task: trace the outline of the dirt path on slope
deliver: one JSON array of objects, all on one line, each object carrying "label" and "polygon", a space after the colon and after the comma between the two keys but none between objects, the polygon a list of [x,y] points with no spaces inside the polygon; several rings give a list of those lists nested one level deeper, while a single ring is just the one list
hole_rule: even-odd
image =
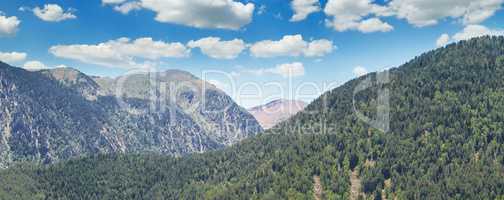
[{"label": "dirt path on slope", "polygon": [[350,175],[351,191],[350,196],[350,200],[357,200],[359,196],[364,196],[361,192],[361,180],[359,179],[359,175],[358,170],[353,170],[355,171],[351,171]]},{"label": "dirt path on slope", "polygon": [[314,199],[317,200],[321,200],[322,198],[323,189],[320,181],[320,177],[318,176],[314,176],[313,179],[314,183],[313,187],[314,195]]}]

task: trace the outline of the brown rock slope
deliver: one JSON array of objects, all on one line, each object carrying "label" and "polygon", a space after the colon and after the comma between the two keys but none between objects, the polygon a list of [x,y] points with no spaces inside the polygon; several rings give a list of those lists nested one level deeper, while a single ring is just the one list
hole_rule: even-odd
[{"label": "brown rock slope", "polygon": [[307,104],[303,101],[289,100],[283,99],[279,99],[270,102],[264,105],[259,106],[251,108],[248,110],[257,120],[264,129],[268,129],[285,120],[289,118],[305,108]]}]

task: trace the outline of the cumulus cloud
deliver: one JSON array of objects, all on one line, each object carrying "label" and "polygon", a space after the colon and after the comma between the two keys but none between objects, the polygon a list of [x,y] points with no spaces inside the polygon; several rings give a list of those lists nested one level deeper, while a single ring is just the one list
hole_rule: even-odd
[{"label": "cumulus cloud", "polygon": [[493,36],[500,35],[504,35],[504,30],[498,30],[490,29],[484,26],[480,25],[468,25],[460,32],[455,34],[452,38],[456,41],[471,39],[471,38],[483,36],[488,35]]},{"label": "cumulus cloud", "polygon": [[27,70],[33,70],[31,71],[45,69],[47,68],[42,62],[34,60],[35,61],[29,61],[24,64],[23,68]]},{"label": "cumulus cloud", "polygon": [[303,52],[305,56],[310,57],[321,57],[332,52],[333,50],[333,42],[325,39],[319,39],[321,40],[316,40],[309,42],[307,47],[305,48]]},{"label": "cumulus cloud", "polygon": [[276,65],[275,67],[269,68],[262,68],[250,70],[244,70],[240,72],[237,72],[237,74],[243,74],[241,73],[251,74],[259,76],[270,74],[279,75],[287,78],[288,77],[294,77],[303,76],[305,73],[305,71],[303,63],[299,62],[294,62],[292,63],[287,63]]},{"label": "cumulus cloud", "polygon": [[255,57],[259,57],[264,58],[282,56],[299,56],[303,55],[309,57],[319,57],[329,53],[333,50],[333,42],[325,39],[316,40],[309,42],[305,41],[300,34],[297,35],[288,35],[284,36],[281,40],[276,41],[268,40],[260,41],[254,44],[250,48],[251,54]]},{"label": "cumulus cloud", "polygon": [[354,75],[358,77],[365,75],[368,73],[368,70],[365,68],[361,66],[356,66],[353,70]]},{"label": "cumulus cloud", "polygon": [[22,22],[15,16],[7,17],[0,12],[0,36],[6,36],[15,34],[17,32],[19,25]]},{"label": "cumulus cloud", "polygon": [[367,33],[379,31],[384,32],[390,31],[394,28],[389,24],[377,18],[364,19],[367,17],[372,16],[387,16],[392,15],[387,7],[373,4],[371,0],[329,0],[324,9],[324,13],[330,17],[330,19],[326,20],[326,25],[338,31],[358,30]]},{"label": "cumulus cloud", "polygon": [[468,40],[472,38],[484,36],[497,36],[504,35],[504,30],[501,30],[491,29],[482,25],[468,25],[461,31],[457,33],[450,37],[448,34],[443,34],[437,39],[436,44],[439,47],[444,46],[449,43],[451,42],[455,42],[463,40]]},{"label": "cumulus cloud", "polygon": [[65,12],[59,5],[55,4],[45,4],[43,8],[35,7],[33,10],[33,12],[36,16],[44,21],[53,22],[57,22],[70,19],[74,19],[77,17],[69,10]]},{"label": "cumulus cloud", "polygon": [[207,55],[210,57],[218,59],[233,59],[237,57],[246,47],[246,45],[244,41],[240,39],[236,39],[228,41],[221,41],[221,39],[217,37],[206,37],[208,38],[203,38],[196,41],[191,40],[188,44],[188,47],[193,48],[200,48],[203,54]]},{"label": "cumulus cloud", "polygon": [[496,11],[500,9],[504,0],[441,0],[417,1],[419,0],[392,0],[389,4],[390,9],[393,11],[398,18],[406,19],[410,23],[419,27],[427,26],[437,24],[439,20],[446,18],[460,19],[465,24],[477,24],[492,16]]},{"label": "cumulus cloud", "polygon": [[329,17],[326,21],[326,25],[337,31],[357,30],[366,33],[381,31],[386,32],[394,29],[391,25],[382,21],[381,17],[389,17],[393,16],[399,19],[404,19],[415,26],[420,27],[428,26],[437,24],[440,20],[447,19],[453,19],[460,22],[465,25],[474,25],[482,22],[495,14],[501,7],[504,2],[504,0],[426,0],[422,1],[416,0],[387,0],[385,5],[379,5],[373,0],[328,0],[323,12]]},{"label": "cumulus cloud", "polygon": [[320,7],[319,0],[292,0],[291,5],[292,8],[295,14],[291,17],[290,21],[302,21],[302,20],[306,19],[309,14],[320,11]]},{"label": "cumulus cloud", "polygon": [[138,2],[128,2],[126,3],[114,6],[114,10],[115,10],[123,14],[127,14],[131,11],[136,10],[140,10],[141,8],[141,4]]},{"label": "cumulus cloud", "polygon": [[382,21],[378,18],[369,18],[371,19],[364,20],[359,23],[357,29],[358,30],[364,33],[379,32],[388,32],[394,29],[393,28],[393,27],[387,23]]},{"label": "cumulus cloud", "polygon": [[253,56],[258,57],[265,57],[288,56],[298,56],[302,54],[307,45],[307,42],[303,40],[302,35],[285,35],[282,39],[278,41],[266,40],[258,42],[252,45],[250,50]]},{"label": "cumulus cloud", "polygon": [[18,52],[0,52],[0,61],[10,64],[23,61],[26,59],[27,55],[26,53]]},{"label": "cumulus cloud", "polygon": [[304,75],[305,72],[303,63],[297,62],[293,62],[295,63],[288,63],[277,65],[272,72],[280,75],[284,77],[295,77]]},{"label": "cumulus cloud", "polygon": [[102,0],[102,4],[115,4],[114,9],[122,13],[127,13],[133,10],[144,8],[155,12],[156,14],[155,20],[160,22],[180,24],[182,25],[200,28],[212,28],[238,30],[243,26],[251,22],[255,7],[254,3],[244,3],[233,0],[172,0],[168,1],[164,0],[136,0],[132,1],[116,0]]},{"label": "cumulus cloud", "polygon": [[140,38],[132,41],[128,38],[120,38],[116,40],[112,40],[94,45],[83,44],[71,45],[59,45],[50,47],[50,52],[54,55],[58,57],[76,60],[86,63],[94,64],[109,67],[132,68],[144,67],[144,64],[138,64],[137,59],[143,59],[156,60],[162,58],[179,58],[189,56],[191,50],[181,43],[168,43],[161,41],[155,41],[151,38]]},{"label": "cumulus cloud", "polygon": [[436,41],[436,46],[438,47],[442,47],[449,43],[450,39],[450,36],[447,34],[442,34]]},{"label": "cumulus cloud", "polygon": [[124,2],[127,0],[102,0],[102,3],[105,4],[119,4]]}]

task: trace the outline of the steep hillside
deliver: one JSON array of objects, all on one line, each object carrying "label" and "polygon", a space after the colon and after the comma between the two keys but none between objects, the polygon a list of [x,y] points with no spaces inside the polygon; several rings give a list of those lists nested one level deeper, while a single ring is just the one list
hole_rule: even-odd
[{"label": "steep hillside", "polygon": [[[110,198],[127,199],[311,199],[315,196],[324,199],[474,199],[500,199],[504,198],[504,88],[504,37],[484,37],[455,44],[423,54],[400,67],[389,70],[389,80],[383,85],[374,85],[354,94],[367,78],[375,79],[375,73],[351,81],[323,95],[294,117],[271,130],[226,149],[182,158],[170,158],[153,155],[120,155],[98,156],[61,163],[48,167],[40,167],[27,165],[0,172],[0,198],[18,198],[24,195],[54,199],[106,199]],[[390,122],[387,132],[370,127],[354,109],[371,118],[376,114],[376,98],[384,88],[389,90]]]},{"label": "steep hillside", "polygon": [[[0,63],[0,147],[0,168],[5,167],[14,162],[21,161],[30,161],[49,163],[78,156],[84,156],[102,153],[122,152],[129,153],[152,152],[176,156],[216,149],[233,144],[260,131],[260,127],[256,120],[228,96],[214,87],[185,72],[169,71],[151,74],[152,78],[145,74],[139,74],[113,79],[90,77],[74,69],[64,68],[32,72]],[[174,86],[162,91],[160,85]]]},{"label": "steep hillside", "polygon": [[305,108],[307,104],[303,101],[289,100],[283,99],[279,99],[270,102],[264,105],[258,106],[248,109],[249,113],[251,113],[258,121],[264,129],[268,129],[273,127],[277,124],[286,120],[290,117],[301,111]]},{"label": "steep hillside", "polygon": [[96,100],[100,94],[101,90],[99,85],[90,77],[73,68],[57,68],[53,69],[49,69],[41,70],[38,72],[42,74],[49,78],[58,81],[62,85],[75,91],[76,91],[84,97],[89,100]]}]

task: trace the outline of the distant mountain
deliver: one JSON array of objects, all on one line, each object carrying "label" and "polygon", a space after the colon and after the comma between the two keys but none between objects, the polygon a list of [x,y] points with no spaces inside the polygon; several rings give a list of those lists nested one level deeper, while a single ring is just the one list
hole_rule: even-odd
[{"label": "distant mountain", "polygon": [[[0,171],[0,199],[315,199],[504,199],[504,193],[504,55],[504,37],[483,37],[449,45],[423,54],[399,67],[378,73],[371,73],[348,82],[316,99],[301,112],[270,130],[225,149],[177,158],[149,154],[137,155],[102,155],[64,162],[49,166],[21,165]],[[376,128],[362,120],[364,116],[375,118],[377,111],[385,105],[376,102],[382,90],[389,96],[389,131]],[[387,75],[389,79],[377,84],[377,77]]]},{"label": "distant mountain", "polygon": [[213,86],[186,72],[173,70],[150,74],[135,74],[114,79],[88,76],[72,68],[64,68],[36,71],[28,71],[0,63],[0,167],[5,167],[14,162],[21,161],[30,161],[49,163],[78,156],[92,155],[100,153],[127,152],[132,153],[151,152],[177,156],[221,148],[235,143],[262,130],[256,120],[244,109],[239,106],[227,95]]},{"label": "distant mountain", "polygon": [[270,102],[264,105],[258,106],[248,109],[248,110],[258,121],[265,130],[271,128],[277,124],[286,120],[297,113],[303,110],[307,105],[305,102],[297,100],[278,99]]}]

